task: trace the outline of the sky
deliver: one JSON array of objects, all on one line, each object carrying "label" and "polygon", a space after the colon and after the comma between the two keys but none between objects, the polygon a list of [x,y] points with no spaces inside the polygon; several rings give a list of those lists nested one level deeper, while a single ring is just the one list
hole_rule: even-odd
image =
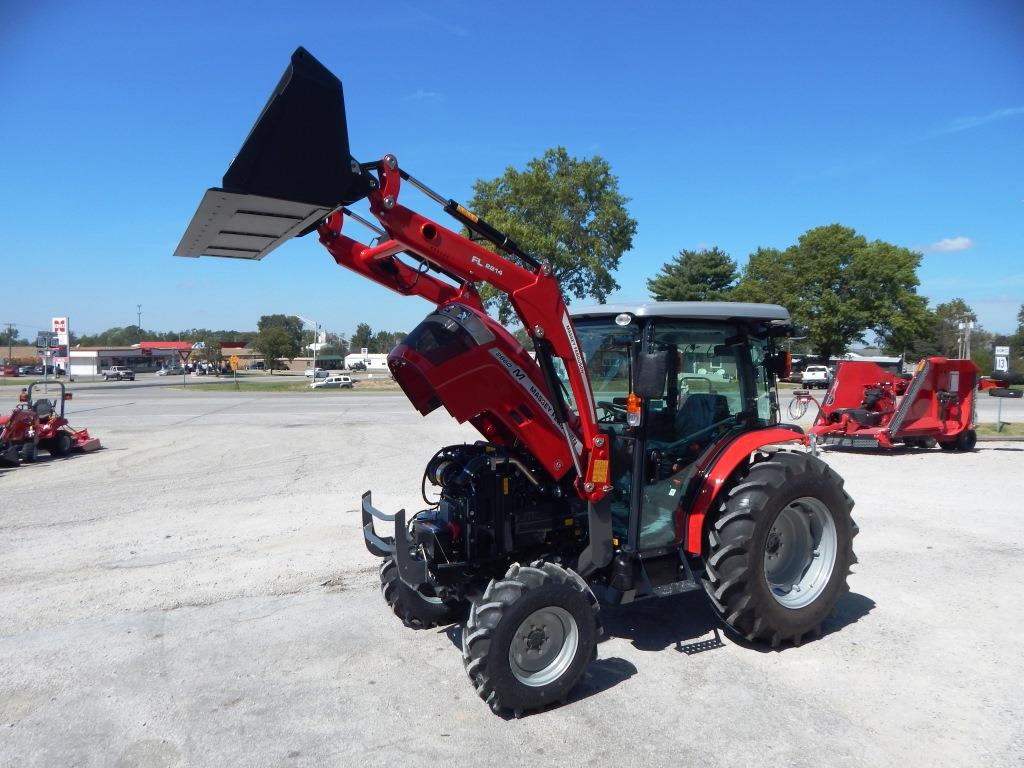
[{"label": "sky", "polygon": [[[962,296],[990,331],[1011,332],[1024,297],[1024,8],[1018,0],[983,2],[584,2],[200,3],[0,2],[0,259],[7,281],[0,303],[0,322],[14,322],[29,338],[64,314],[79,335],[135,323],[140,303],[143,327],[160,331],[193,327],[254,329],[261,313],[299,314],[346,335],[364,320],[376,329],[410,330],[431,308],[421,300],[398,296],[338,267],[312,236],[290,241],[259,262],[171,256],[206,188],[218,185],[296,47],[305,46],[344,82],[352,153],[365,162],[394,152],[405,169],[446,196],[467,202],[477,178],[493,178],[559,144],[578,157],[602,156],[609,161],[639,229],[615,276],[622,287],[611,300],[647,300],[646,280],[681,249],[718,245],[742,264],[758,246],[787,247],[811,227],[838,222],[865,235],[923,251],[920,290],[933,304]],[[454,228],[435,204],[406,187],[401,202]]]}]

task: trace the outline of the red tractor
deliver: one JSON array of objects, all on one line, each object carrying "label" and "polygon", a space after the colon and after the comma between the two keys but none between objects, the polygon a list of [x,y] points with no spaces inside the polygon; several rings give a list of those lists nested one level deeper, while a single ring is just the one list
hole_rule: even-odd
[{"label": "red tractor", "polygon": [[[73,398],[62,382],[47,382],[35,381],[20,393],[18,404],[10,416],[0,416],[0,463],[10,466],[16,466],[21,462],[34,462],[40,447],[54,457],[62,457],[74,450],[91,451],[99,448],[99,441],[89,435],[87,430],[73,430],[65,417],[65,402]],[[60,397],[54,401],[45,397],[32,399],[38,385],[60,388]]]},{"label": "red tractor", "polygon": [[[789,365],[778,341],[793,332],[788,312],[780,306],[733,303],[656,303],[567,310],[556,274],[478,216],[415,180],[392,155],[364,164],[350,156],[341,82],[301,47],[218,188],[208,190],[175,255],[259,259],[289,238],[314,231],[337,263],[401,294],[422,296],[435,307],[388,357],[390,372],[422,415],[441,407],[480,432],[479,442],[442,447],[427,464],[422,482],[437,489],[421,511],[386,513],[374,508],[369,490],[362,497],[365,546],[378,558],[385,601],[406,624],[416,628],[461,621],[464,667],[479,695],[493,707],[519,712],[566,699],[595,655],[600,629],[599,602],[624,603],[703,589],[727,628],[748,640],[777,646],[815,635],[847,586],[856,529],[841,477],[802,449],[804,434],[779,422],[775,381]],[[477,284],[487,283],[507,295],[532,343],[532,354],[486,312]],[[470,232],[464,236],[400,204],[400,191],[406,182],[428,195]],[[377,244],[363,244],[342,230],[346,216],[370,228]],[[345,207],[365,198],[378,226]]]}]

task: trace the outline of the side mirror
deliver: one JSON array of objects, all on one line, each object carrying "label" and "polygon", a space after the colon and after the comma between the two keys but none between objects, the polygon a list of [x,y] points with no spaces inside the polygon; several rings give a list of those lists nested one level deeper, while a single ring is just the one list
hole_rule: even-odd
[{"label": "side mirror", "polygon": [[633,384],[634,394],[643,399],[656,399],[661,398],[665,395],[668,355],[668,351],[650,352],[641,352],[637,355],[635,375],[635,380]]},{"label": "side mirror", "polygon": [[768,373],[780,379],[784,379],[789,377],[792,371],[791,354],[787,351],[777,351],[770,354],[765,358],[764,365]]}]

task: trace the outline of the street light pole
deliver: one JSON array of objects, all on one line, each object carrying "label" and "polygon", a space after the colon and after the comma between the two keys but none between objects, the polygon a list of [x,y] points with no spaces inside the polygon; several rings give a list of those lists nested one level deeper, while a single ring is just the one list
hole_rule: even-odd
[{"label": "street light pole", "polygon": [[313,342],[311,348],[313,353],[312,366],[313,374],[312,379],[313,379],[312,383],[316,383],[316,355],[318,340],[318,332],[319,326],[317,321],[308,319],[300,315],[295,314],[296,317],[305,323],[312,325],[314,330]]},{"label": "street light pole", "polygon": [[137,326],[141,336],[141,304],[137,304]]}]

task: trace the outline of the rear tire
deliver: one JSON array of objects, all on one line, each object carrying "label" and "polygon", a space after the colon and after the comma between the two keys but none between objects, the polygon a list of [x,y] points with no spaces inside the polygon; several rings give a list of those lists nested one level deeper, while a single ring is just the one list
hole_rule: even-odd
[{"label": "rear tire", "polygon": [[51,438],[48,444],[48,450],[51,456],[58,457],[66,456],[70,452],[73,442],[70,434],[61,430],[55,436]]},{"label": "rear tire", "polygon": [[955,443],[955,450],[962,452],[968,452],[974,450],[977,442],[977,435],[974,429],[968,429],[961,432]]},{"label": "rear tire", "polygon": [[853,501],[843,489],[843,480],[823,462],[807,454],[777,452],[767,460],[756,463],[731,488],[708,532],[704,586],[712,605],[726,626],[750,642],[767,642],[774,648],[787,641],[797,645],[808,635],[820,635],[820,624],[830,615],[838,599],[848,591],[847,576],[856,560],[851,543],[858,530],[851,516]]},{"label": "rear tire", "polygon": [[584,580],[573,571],[554,564],[537,561],[528,566],[512,565],[504,579],[491,581],[480,602],[473,606],[463,632],[463,660],[465,669],[479,696],[496,712],[506,708],[518,715],[527,710],[538,709],[556,701],[564,701],[583,675],[587,665],[596,654],[596,642],[601,633],[598,602]]},{"label": "rear tire", "polygon": [[382,561],[379,572],[382,593],[385,600],[394,613],[407,626],[414,629],[427,629],[439,625],[447,625],[457,622],[465,616],[466,605],[460,602],[456,603],[445,602],[432,594],[427,594],[414,589],[401,580],[395,560],[389,556]]}]

